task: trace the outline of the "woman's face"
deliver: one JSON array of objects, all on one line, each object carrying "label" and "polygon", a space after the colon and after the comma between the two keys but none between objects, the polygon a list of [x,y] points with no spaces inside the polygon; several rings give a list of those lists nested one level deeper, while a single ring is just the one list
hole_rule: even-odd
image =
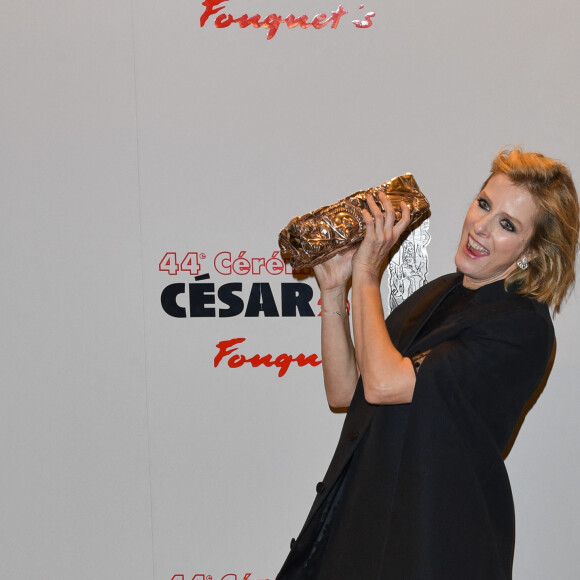
[{"label": "woman's face", "polygon": [[526,189],[513,184],[506,175],[499,174],[492,177],[474,201],[467,213],[464,223],[460,243],[454,260],[459,271],[464,274],[463,284],[468,288],[475,289],[495,281],[504,279],[519,266],[515,263],[525,256],[529,261],[534,257],[526,252],[534,230],[534,223],[538,210],[533,199]]}]

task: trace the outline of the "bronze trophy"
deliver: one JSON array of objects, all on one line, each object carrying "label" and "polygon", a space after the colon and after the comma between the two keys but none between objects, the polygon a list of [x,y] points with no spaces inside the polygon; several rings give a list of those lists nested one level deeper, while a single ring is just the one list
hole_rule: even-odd
[{"label": "bronze trophy", "polygon": [[408,206],[411,216],[410,229],[429,215],[429,204],[426,198],[421,192],[412,174],[407,173],[390,180],[377,187],[358,191],[332,205],[325,206],[299,217],[295,217],[279,234],[279,244],[283,259],[290,262],[291,266],[296,270],[314,266],[327,260],[337,253],[343,252],[361,242],[365,233],[365,226],[362,216],[362,209],[368,209],[366,198],[367,194],[371,194],[381,210],[383,210],[378,195],[381,191],[387,194],[394,208],[397,222],[401,217],[400,202],[402,201]]}]

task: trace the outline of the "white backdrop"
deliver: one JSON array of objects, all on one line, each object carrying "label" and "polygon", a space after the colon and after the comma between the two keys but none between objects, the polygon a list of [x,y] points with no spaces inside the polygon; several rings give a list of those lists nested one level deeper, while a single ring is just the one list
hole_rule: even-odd
[{"label": "white backdrop", "polygon": [[[172,580],[273,579],[303,522],[334,448],[344,416],[330,413],[324,399],[320,366],[290,364],[285,374],[278,367],[228,366],[231,356],[318,354],[317,288],[311,278],[300,280],[276,269],[277,233],[291,217],[411,170],[432,206],[429,278],[451,271],[464,211],[486,175],[495,151],[510,143],[563,159],[580,181],[579,4],[573,0],[373,1],[365,5],[346,0],[336,28],[280,28],[270,41],[264,28],[215,27],[213,14],[201,28],[202,0],[0,1],[0,148],[2,291],[0,578]],[[545,392],[528,415],[508,460],[517,510],[516,580],[576,579],[580,508],[577,498],[579,429],[576,340],[579,305],[575,294],[555,321],[559,351]],[[339,5],[330,0],[229,0],[221,12],[233,14],[330,15]],[[171,284],[182,284],[172,301],[174,317],[162,309],[161,294]],[[214,366],[218,343],[239,338],[232,351]],[[361,30],[351,22],[374,10],[373,26]],[[301,312],[282,299],[297,290],[303,299]]]}]

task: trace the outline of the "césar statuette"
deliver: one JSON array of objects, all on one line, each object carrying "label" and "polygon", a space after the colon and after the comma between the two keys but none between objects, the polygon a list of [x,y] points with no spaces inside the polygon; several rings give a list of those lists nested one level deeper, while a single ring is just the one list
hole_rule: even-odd
[{"label": "c\u00e9sar statuette", "polygon": [[394,207],[397,221],[401,218],[400,202],[403,201],[409,207],[411,218],[410,229],[429,216],[429,203],[419,188],[412,174],[407,173],[390,180],[377,187],[358,191],[332,205],[322,207],[299,217],[295,217],[279,234],[279,244],[283,259],[289,262],[294,269],[298,270],[324,262],[336,254],[345,251],[361,242],[365,233],[365,226],[362,216],[362,208],[369,210],[366,198],[367,194],[371,194],[381,210],[383,209],[378,196],[381,191],[385,193]]}]

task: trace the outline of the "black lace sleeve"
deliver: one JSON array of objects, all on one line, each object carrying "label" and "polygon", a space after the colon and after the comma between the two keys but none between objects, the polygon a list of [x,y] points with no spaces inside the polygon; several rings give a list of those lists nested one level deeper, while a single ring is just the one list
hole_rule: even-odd
[{"label": "black lace sleeve", "polygon": [[415,373],[415,375],[417,375],[422,364],[425,358],[429,353],[432,349],[428,349],[411,357],[411,359]]}]

